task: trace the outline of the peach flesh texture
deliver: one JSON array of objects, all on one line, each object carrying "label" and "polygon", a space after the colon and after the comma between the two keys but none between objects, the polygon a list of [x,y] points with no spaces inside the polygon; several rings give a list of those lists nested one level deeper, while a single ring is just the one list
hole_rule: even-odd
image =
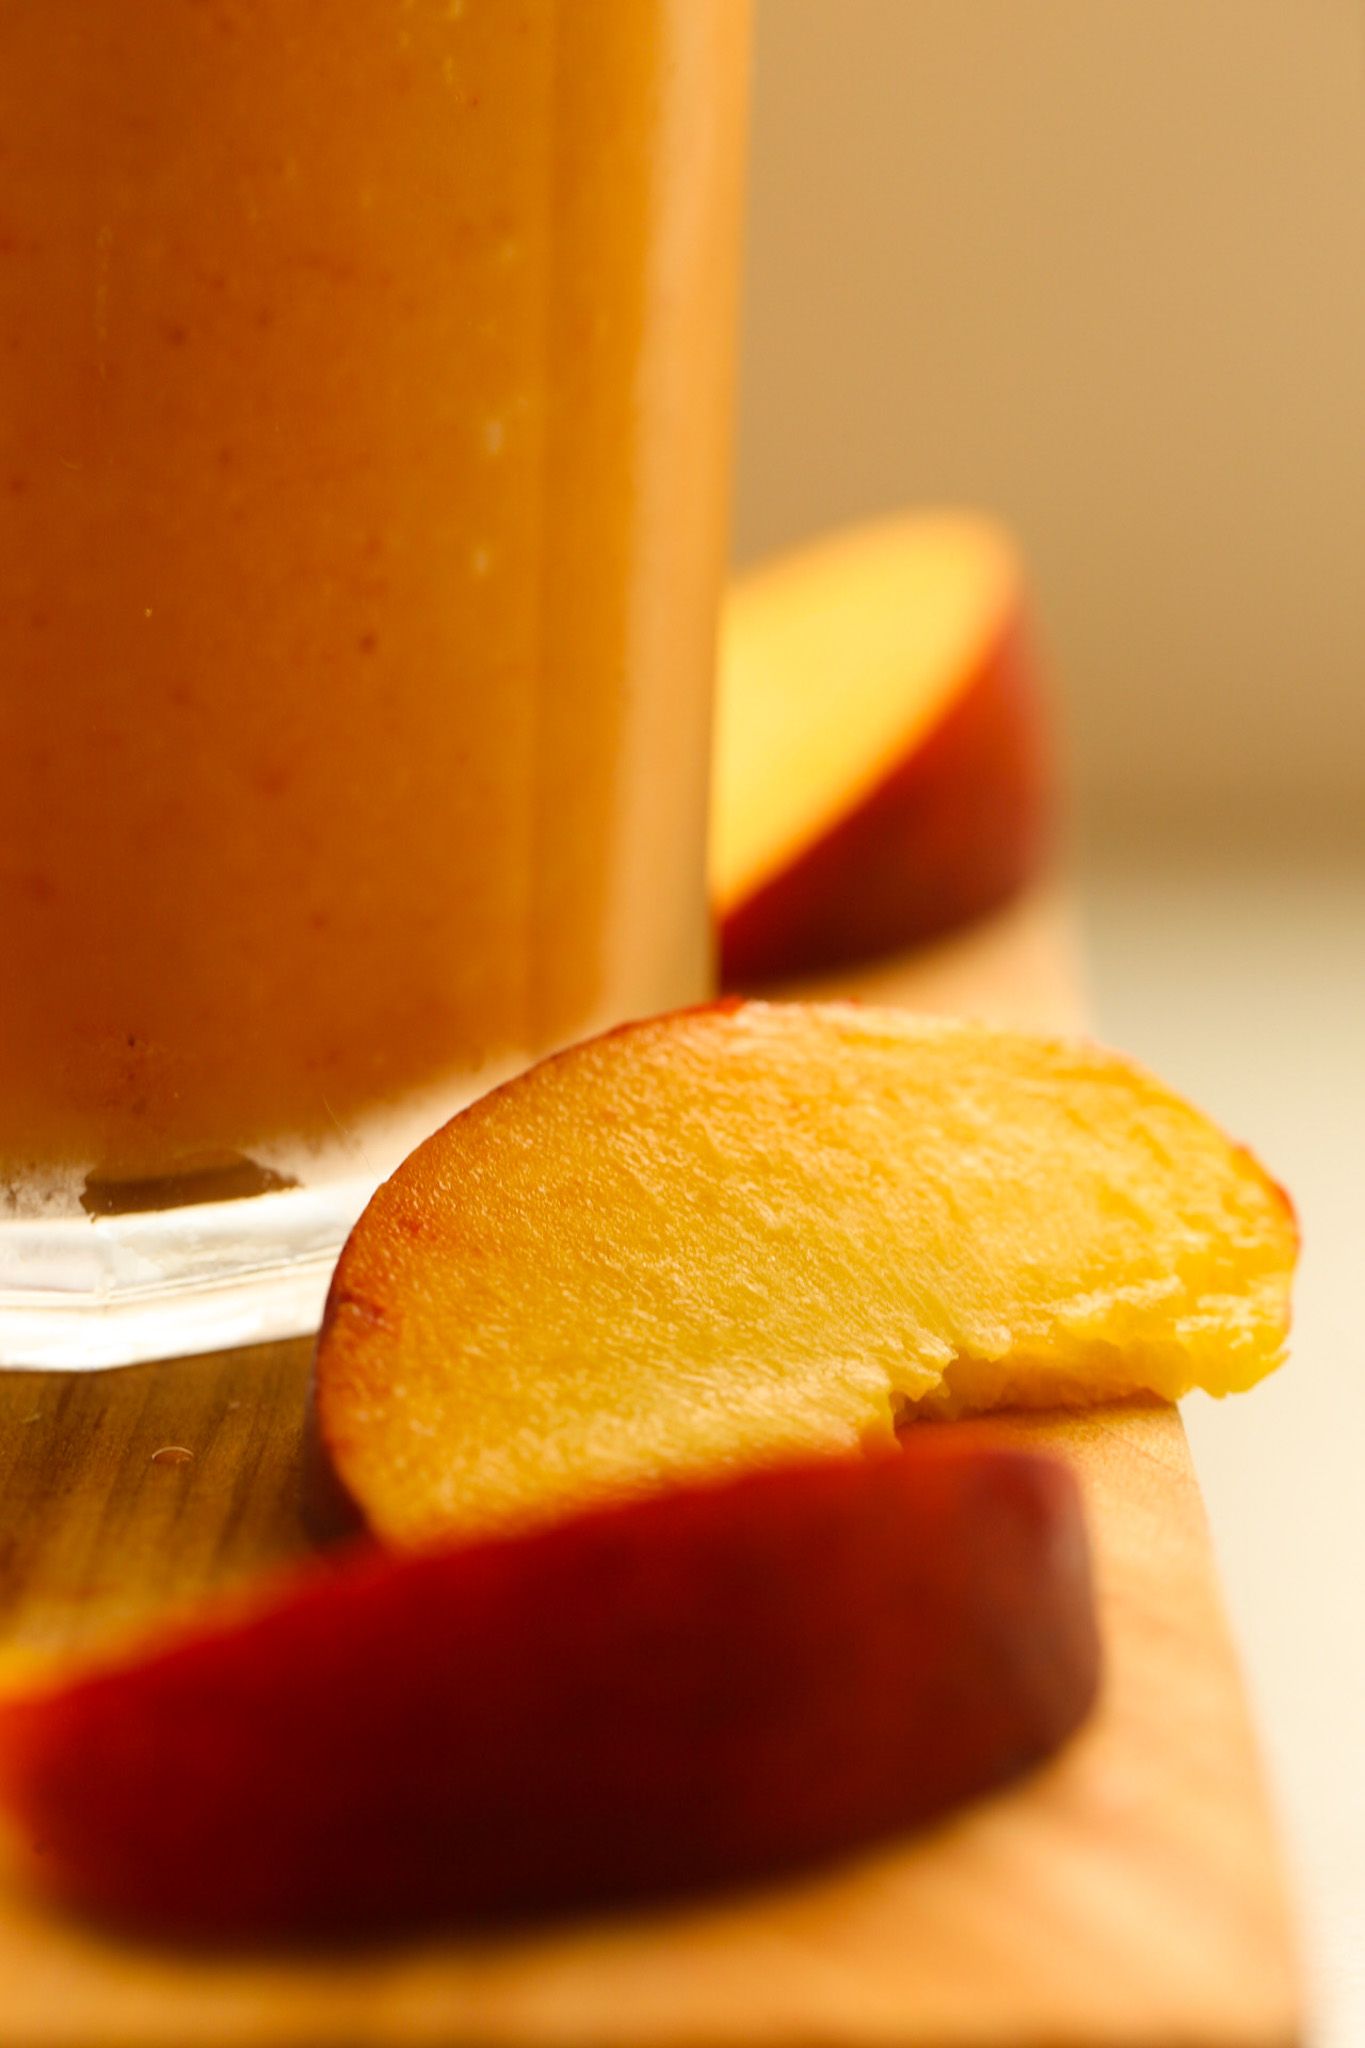
[{"label": "peach flesh texture", "polygon": [[1052,781],[1045,739],[1044,697],[1024,620],[1022,574],[1008,537],[984,519],[942,514],[893,518],[849,530],[752,570],[731,588],[722,631],[713,791],[711,870],[724,987],[808,973],[938,936],[1005,903],[1038,870],[1045,851]]},{"label": "peach flesh texture", "polygon": [[485,1920],[637,1898],[780,1872],[918,1822],[1025,1769],[1072,1732],[1093,1701],[1098,1660],[1079,1490],[1064,1466],[1015,1450],[954,1443],[951,1428],[883,1458],[821,1461],[578,1517],[524,1537],[403,1557],[363,1554],[277,1598],[272,1606],[0,1710],[0,1795],[31,1849],[33,1871],[50,1895],[129,1924],[199,1939],[327,1935],[439,1919]]},{"label": "peach flesh texture", "polygon": [[1094,1046],[850,1005],[730,1003],[632,1025],[559,1055],[475,1104],[425,1143],[377,1193],[346,1246],[335,1274],[314,1364],[315,1428],[331,1471],[365,1523],[397,1546],[526,1525],[597,1502],[814,1451],[884,1445],[907,1413],[940,1415],[1010,1403],[1043,1406],[1249,1387],[1281,1359],[1296,1233],[1286,1200],[1249,1156],[1139,1068]]}]

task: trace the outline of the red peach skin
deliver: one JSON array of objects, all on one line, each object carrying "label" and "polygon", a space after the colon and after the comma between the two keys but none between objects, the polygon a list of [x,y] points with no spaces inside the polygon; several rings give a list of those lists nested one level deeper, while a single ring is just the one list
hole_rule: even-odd
[{"label": "red peach skin", "polygon": [[869,795],[805,852],[721,917],[719,932],[721,984],[726,989],[753,987],[783,977],[816,973],[944,935],[1004,905],[1036,875],[1046,852],[1053,793],[1040,690],[1023,626],[1015,620],[963,693],[947,705],[939,722]]},{"label": "red peach skin", "polygon": [[481,1923],[773,1876],[917,1824],[1024,1771],[1077,1727],[1096,1693],[1098,1654],[1078,1489],[1061,1465],[926,1425],[897,1453],[802,1463],[591,1512],[521,1536],[399,1557],[364,1552],[288,1587],[253,1617],[220,1619],[149,1653],[0,1708],[0,1790],[48,1893],[121,1923],[198,1940],[333,1936],[438,1920]]}]

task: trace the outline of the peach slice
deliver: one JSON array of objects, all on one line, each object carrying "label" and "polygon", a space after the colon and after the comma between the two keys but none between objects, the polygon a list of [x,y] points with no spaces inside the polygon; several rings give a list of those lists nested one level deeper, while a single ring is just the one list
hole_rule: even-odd
[{"label": "peach slice", "polygon": [[1024,615],[1022,574],[1016,553],[1002,529],[977,516],[940,514],[897,517],[854,528],[759,566],[736,580],[726,604],[721,641],[712,799],[711,888],[719,926],[723,985],[733,987],[811,972],[941,934],[1000,905],[1034,874],[1043,851],[1049,796],[1042,697]]},{"label": "peach slice", "polygon": [[64,1901],[146,1927],[199,1937],[321,1935],[443,1917],[478,1918],[552,1910],[756,1877],[850,1848],[1010,1778],[1075,1728],[1095,1694],[1097,1651],[1078,1489],[1064,1466],[1014,1450],[955,1444],[950,1429],[885,1458],[823,1461],[579,1517],[520,1538],[405,1557],[363,1555],[240,1615],[58,1689],[0,1707],[0,1792],[41,1886]]},{"label": "peach slice", "polygon": [[885,1445],[906,1415],[1249,1387],[1281,1359],[1296,1238],[1286,1199],[1248,1155],[1138,1067],[1092,1046],[858,1006],[731,1003],[643,1022],[570,1049],[474,1104],[420,1147],[374,1197],[340,1257],[316,1353],[314,1395],[317,1436],[344,1493],[375,1532],[397,1546],[521,1526],[688,1478],[712,1476],[813,1451]]}]

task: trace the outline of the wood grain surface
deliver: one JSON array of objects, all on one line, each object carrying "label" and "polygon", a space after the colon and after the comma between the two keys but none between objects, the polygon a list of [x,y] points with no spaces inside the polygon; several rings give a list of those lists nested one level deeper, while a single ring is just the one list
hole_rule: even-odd
[{"label": "wood grain surface", "polygon": [[[0,1874],[0,2048],[436,2048],[931,2048],[1286,2048],[1298,2038],[1298,1991],[1288,1912],[1240,1682],[1220,1609],[1203,1513],[1177,1411],[1156,1403],[1064,1416],[1012,1416],[976,1425],[1066,1457],[1084,1485],[1097,1566],[1106,1669],[1102,1706],[1084,1732],[1044,1770],[929,1832],[785,1885],[658,1912],[467,1940],[452,1938],[342,1954],[201,1956],[130,1944],[43,1910]],[[309,1346],[306,1341],[92,1374],[0,1373],[0,1671],[21,1672],[27,1658],[136,1631],[306,1552],[300,1473]],[[1054,1023],[1077,1013],[1057,906],[1033,904],[970,939],[859,981],[848,992]]]}]

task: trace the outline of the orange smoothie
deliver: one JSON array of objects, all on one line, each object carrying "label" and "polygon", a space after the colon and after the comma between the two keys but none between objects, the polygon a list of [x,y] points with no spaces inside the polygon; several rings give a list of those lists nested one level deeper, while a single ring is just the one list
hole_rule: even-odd
[{"label": "orange smoothie", "polygon": [[453,1104],[544,1049],[620,1016],[700,996],[708,973],[703,888],[707,705],[722,547],[745,28],[742,0],[8,0],[0,19],[0,1194],[20,1216],[75,1197],[83,1182],[174,1176],[241,1152],[305,1179],[338,1143],[386,1170],[381,1131],[410,1104]]}]

